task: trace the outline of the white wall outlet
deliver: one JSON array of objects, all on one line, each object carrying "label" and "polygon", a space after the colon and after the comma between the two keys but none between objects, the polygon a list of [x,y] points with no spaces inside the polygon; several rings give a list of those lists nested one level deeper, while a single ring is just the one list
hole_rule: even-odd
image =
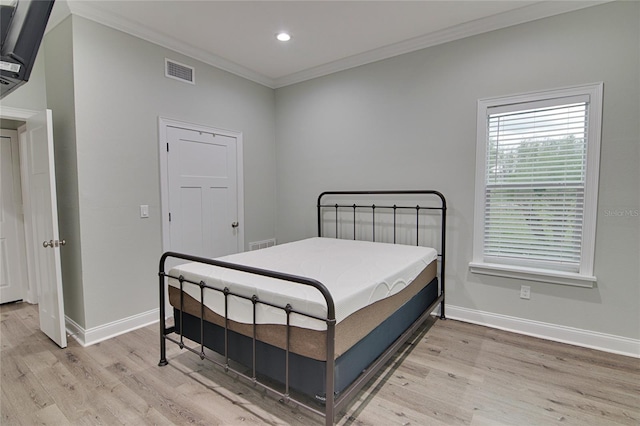
[{"label": "white wall outlet", "polygon": [[148,218],[149,216],[149,206],[147,205],[140,205],[140,217],[143,218]]},{"label": "white wall outlet", "polygon": [[530,299],[530,286],[528,286],[522,285],[521,288],[520,294],[520,298],[525,299]]}]

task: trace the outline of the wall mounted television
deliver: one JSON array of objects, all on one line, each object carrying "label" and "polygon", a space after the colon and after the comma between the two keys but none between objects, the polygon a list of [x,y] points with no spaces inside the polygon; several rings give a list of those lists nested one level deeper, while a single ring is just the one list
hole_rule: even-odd
[{"label": "wall mounted television", "polygon": [[0,34],[1,38],[0,53],[0,100],[30,79],[30,75],[37,55],[54,2],[54,0],[15,0],[11,1],[1,0],[0,5]]}]

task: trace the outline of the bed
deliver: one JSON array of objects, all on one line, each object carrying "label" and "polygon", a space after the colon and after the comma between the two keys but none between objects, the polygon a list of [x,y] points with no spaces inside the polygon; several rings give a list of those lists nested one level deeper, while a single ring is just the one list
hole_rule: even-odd
[{"label": "bed", "polygon": [[[439,306],[440,318],[444,319],[444,288],[446,200],[437,190],[413,191],[333,191],[320,193],[317,202],[318,237],[213,259],[172,252],[164,253],[160,261],[160,366],[167,365],[166,342],[171,341],[280,398],[282,402],[295,404],[325,417],[326,425],[333,424],[335,416],[397,351]],[[166,326],[165,293],[173,310],[174,325]],[[166,271],[167,259],[185,262]]]}]

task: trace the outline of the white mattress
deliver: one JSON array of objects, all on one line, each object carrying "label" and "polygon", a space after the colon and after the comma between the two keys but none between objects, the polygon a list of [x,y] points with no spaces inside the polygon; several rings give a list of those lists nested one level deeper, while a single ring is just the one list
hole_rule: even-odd
[{"label": "white mattress", "polygon": [[[256,267],[315,279],[325,285],[334,298],[337,323],[363,307],[395,294],[410,284],[424,268],[437,258],[437,252],[433,248],[326,238],[311,238],[268,248],[221,257],[216,260]],[[199,263],[187,263],[173,268],[170,272],[171,277],[182,275],[187,279],[197,282],[204,281],[207,285],[221,289],[227,287],[233,292],[249,297],[257,295],[260,300],[283,306],[289,303],[295,310],[326,318],[326,303],[321,293],[312,287]],[[253,322],[251,302],[238,297],[229,296],[229,319],[249,324]],[[281,310],[258,303],[256,316],[258,324],[286,324],[286,314]],[[224,297],[216,291],[205,290],[204,305],[224,317]],[[291,325],[317,330],[327,329],[324,322],[292,313]],[[196,300],[200,301],[200,290],[198,286],[185,283],[183,289]],[[178,280],[170,278],[168,284],[179,288]]]}]

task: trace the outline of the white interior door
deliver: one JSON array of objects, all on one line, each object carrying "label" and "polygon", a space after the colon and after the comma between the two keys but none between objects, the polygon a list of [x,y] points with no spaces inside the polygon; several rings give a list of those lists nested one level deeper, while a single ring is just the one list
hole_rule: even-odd
[{"label": "white interior door", "polygon": [[22,205],[18,135],[16,131],[1,129],[0,134],[1,143],[0,152],[0,303],[6,303],[24,299],[25,282],[27,274],[24,241],[24,222],[22,210]]},{"label": "white interior door", "polygon": [[46,110],[33,116],[27,120],[27,168],[33,235],[35,249],[36,278],[39,296],[39,306],[40,326],[42,331],[61,347],[67,347],[64,311],[60,252],[61,242],[59,238],[53,143],[52,114],[50,110]]},{"label": "white interior door", "polygon": [[169,126],[167,130],[168,151],[167,156],[170,241],[171,250],[211,258],[239,252],[239,245],[238,193],[237,172],[237,141],[235,137]]}]

